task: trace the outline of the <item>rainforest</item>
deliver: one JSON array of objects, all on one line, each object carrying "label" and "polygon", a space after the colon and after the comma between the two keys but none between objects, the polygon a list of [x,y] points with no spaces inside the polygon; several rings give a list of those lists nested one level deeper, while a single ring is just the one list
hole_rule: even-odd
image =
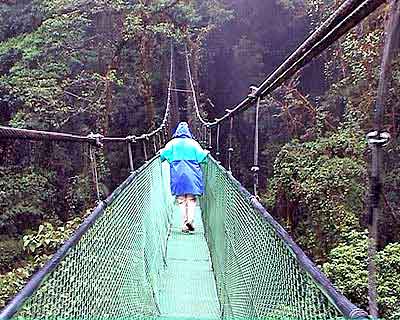
[{"label": "rainforest", "polygon": [[[96,206],[108,197],[129,175],[148,163],[169,140],[178,122],[187,121],[197,141],[250,193],[283,228],[340,293],[373,318],[392,320],[400,319],[400,107],[399,0],[382,1],[368,15],[264,95],[259,86],[289,58],[296,49],[345,4],[358,1],[315,0],[5,0],[0,2],[0,310],[5,307],[12,299],[89,217]],[[10,128],[62,133],[88,138],[92,143],[21,137],[3,134],[1,128]],[[334,319],[321,317],[279,317],[274,313],[264,319]],[[213,251],[220,242],[208,242],[214,268]],[[221,195],[229,205],[237,205],[234,199]],[[237,227],[251,229],[251,221]],[[244,99],[245,107],[232,111]],[[102,141],[102,137],[119,138],[114,141]],[[236,231],[226,226],[222,234]],[[368,6],[375,1],[365,0]]]}]

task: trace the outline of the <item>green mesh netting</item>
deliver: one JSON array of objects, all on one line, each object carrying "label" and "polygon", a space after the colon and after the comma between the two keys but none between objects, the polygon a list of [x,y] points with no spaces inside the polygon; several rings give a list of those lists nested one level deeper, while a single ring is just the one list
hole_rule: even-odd
[{"label": "green mesh netting", "polygon": [[313,319],[339,319],[340,314],[310,277],[301,267],[290,250],[267,221],[251,205],[250,201],[240,190],[240,186],[212,158],[205,167],[206,193],[201,202],[202,214],[198,208],[196,215],[196,232],[188,235],[180,232],[180,217],[169,191],[168,164],[162,165],[157,157],[150,162],[114,200],[55,269],[44,281],[41,286],[25,303],[14,318],[49,319],[206,319],[288,319],[292,320]]},{"label": "green mesh netting", "polygon": [[206,180],[206,193],[201,202],[207,239],[211,254],[217,286],[217,290],[224,319],[309,319],[339,319],[340,313],[326,297],[310,277],[301,267],[288,247],[262,215],[251,205],[251,201],[240,191],[240,186],[230,177],[226,170],[221,167],[211,159],[204,167]]},{"label": "green mesh netting", "polygon": [[60,319],[115,318],[125,319],[148,318],[159,314],[157,296],[159,289],[166,251],[166,243],[171,218],[173,202],[168,192],[163,191],[169,189],[168,178],[163,176],[168,170],[162,171],[159,159],[154,159],[112,203],[95,223],[44,282],[40,288],[24,305],[17,317]]}]

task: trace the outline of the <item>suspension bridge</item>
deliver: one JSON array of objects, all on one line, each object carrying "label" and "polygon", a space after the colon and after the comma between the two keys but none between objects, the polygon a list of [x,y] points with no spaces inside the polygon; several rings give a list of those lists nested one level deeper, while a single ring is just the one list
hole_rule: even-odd
[{"label": "suspension bridge", "polygon": [[[191,76],[189,55],[186,51],[188,77],[196,114],[200,124],[195,132],[205,147],[215,145],[216,154],[204,164],[205,194],[201,197],[196,218],[196,231],[190,235],[180,232],[179,215],[169,190],[169,172],[167,164],[161,163],[158,151],[170,137],[171,123],[171,100],[173,65],[173,54],[171,49],[170,79],[165,113],[161,125],[151,133],[120,138],[97,135],[80,136],[71,134],[0,127],[0,139],[16,139],[65,141],[88,143],[94,180],[97,181],[97,169],[93,149],[105,143],[126,143],[131,174],[107,199],[102,200],[97,186],[98,205],[78,229],[1,312],[0,319],[208,319],[284,319],[288,320],[367,319],[369,314],[354,305],[339,292],[257,200],[258,144],[258,111],[256,117],[254,164],[254,194],[249,193],[232,175],[230,158],[234,148],[229,144],[227,170],[216,159],[219,155],[220,123],[230,120],[230,136],[233,129],[233,118],[253,105],[258,110],[260,101],[383,3],[379,0],[347,0],[326,21],[299,46],[297,50],[262,83],[253,90],[244,100],[221,117],[210,122],[202,118],[196,98],[195,86]],[[141,144],[146,160],[142,167],[134,169],[132,150],[133,144]]]}]

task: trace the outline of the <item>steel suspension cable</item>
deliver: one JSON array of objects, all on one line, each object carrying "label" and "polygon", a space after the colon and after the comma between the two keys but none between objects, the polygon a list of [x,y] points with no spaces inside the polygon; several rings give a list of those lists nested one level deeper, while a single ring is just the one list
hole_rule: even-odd
[{"label": "steel suspension cable", "polygon": [[197,107],[196,113],[200,121],[205,125],[214,126],[228,118],[242,112],[254,104],[257,98],[266,96],[295,74],[299,70],[310,62],[314,58],[320,54],[343,35],[374,11],[386,1],[382,0],[347,0],[317,29],[268,77],[258,86],[256,91],[248,96],[232,109],[227,109],[225,114],[221,117],[212,122],[208,122],[202,118]]},{"label": "steel suspension cable", "polygon": [[322,39],[311,48],[285,71],[275,79],[271,79],[268,83],[263,83],[259,88],[255,94],[256,97],[262,96],[263,97],[267,94],[269,94],[303,67],[312,61],[316,57],[328,48],[333,43],[364,19],[367,16],[378,8],[384,1],[380,0],[366,0],[349,15],[344,19],[330,32]]},{"label": "steel suspension cable", "polygon": [[203,119],[200,113],[199,107],[198,105],[196,93],[192,76],[190,63],[189,58],[189,54],[187,48],[187,46],[185,46],[185,47],[186,67],[189,81],[193,98],[193,101],[195,109],[196,115],[199,120],[203,125],[207,125],[208,123],[207,121]]}]

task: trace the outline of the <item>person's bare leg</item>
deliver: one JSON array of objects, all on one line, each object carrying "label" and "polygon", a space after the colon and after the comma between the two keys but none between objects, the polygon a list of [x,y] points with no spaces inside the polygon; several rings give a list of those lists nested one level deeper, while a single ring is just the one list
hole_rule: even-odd
[{"label": "person's bare leg", "polygon": [[195,213],[196,201],[196,197],[193,195],[189,194],[186,198],[187,208],[187,221],[186,225],[190,231],[194,231],[194,223]]},{"label": "person's bare leg", "polygon": [[181,196],[177,196],[176,198],[179,208],[180,208],[182,225],[182,230],[183,232],[187,232],[188,230],[188,226],[187,228],[186,224],[188,220],[187,204],[186,197],[185,195]]}]

